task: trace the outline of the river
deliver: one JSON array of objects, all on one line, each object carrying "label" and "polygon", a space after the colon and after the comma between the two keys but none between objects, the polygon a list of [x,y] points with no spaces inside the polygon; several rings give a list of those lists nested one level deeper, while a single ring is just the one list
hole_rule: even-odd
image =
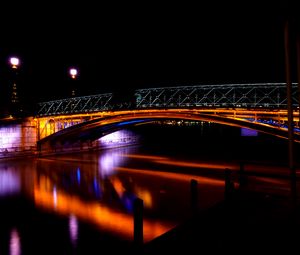
[{"label": "river", "polygon": [[148,242],[168,231],[188,218],[191,214],[191,198],[190,183],[192,179],[198,180],[198,210],[205,210],[222,200],[224,196],[224,169],[239,170],[239,163],[285,166],[287,158],[287,142],[270,136],[234,127],[226,127],[210,123],[170,123],[163,125],[141,125],[131,129],[139,138],[139,144],[124,147],[39,158],[29,158],[0,161],[0,254],[18,255],[31,254],[100,254],[109,249],[112,253],[126,250],[133,242],[133,204],[136,198],[142,199],[144,207],[144,242]]}]

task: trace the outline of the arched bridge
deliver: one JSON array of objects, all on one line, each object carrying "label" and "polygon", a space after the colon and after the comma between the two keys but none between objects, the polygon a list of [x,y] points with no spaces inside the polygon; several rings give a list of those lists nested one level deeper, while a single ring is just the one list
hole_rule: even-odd
[{"label": "arched bridge", "polygon": [[[159,119],[181,119],[203,121],[210,121],[223,124],[250,128],[281,137],[287,137],[286,123],[287,119],[287,107],[286,84],[282,83],[261,83],[257,84],[237,84],[215,85],[204,85],[181,87],[172,87],[141,89],[135,90],[134,101],[113,104],[113,94],[111,93],[64,99],[40,103],[37,117],[39,129],[39,145],[47,148],[60,146],[64,143],[71,143],[81,140],[93,140],[103,135],[126,126],[144,122],[149,122]],[[297,84],[293,84],[293,100],[295,127],[299,123],[298,104],[298,95]],[[297,138],[299,129],[295,128]]]}]

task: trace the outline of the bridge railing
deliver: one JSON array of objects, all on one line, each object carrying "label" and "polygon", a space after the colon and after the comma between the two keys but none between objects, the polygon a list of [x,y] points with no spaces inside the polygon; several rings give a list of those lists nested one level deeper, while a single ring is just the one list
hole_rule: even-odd
[{"label": "bridge railing", "polygon": [[[270,108],[287,109],[286,83],[257,83],[255,84],[231,84],[209,85],[185,86],[139,89],[135,91],[135,102],[132,103],[116,105],[112,102],[113,94],[111,93],[71,98],[40,103],[39,106],[38,116],[43,116],[69,114],[103,111],[114,109],[143,108],[169,108],[192,107],[215,107],[236,108],[240,107],[249,108]],[[292,97],[294,108],[298,107],[298,94],[297,83],[292,83]]]}]

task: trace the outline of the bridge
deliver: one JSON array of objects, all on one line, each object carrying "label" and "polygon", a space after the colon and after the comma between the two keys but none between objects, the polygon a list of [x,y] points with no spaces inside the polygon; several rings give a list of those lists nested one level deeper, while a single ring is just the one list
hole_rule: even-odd
[{"label": "bridge", "polygon": [[[70,143],[80,140],[93,140],[110,132],[132,125],[143,122],[150,122],[160,119],[180,119],[202,121],[209,121],[227,125],[251,128],[263,132],[285,138],[287,137],[287,100],[285,83],[259,83],[257,84],[237,84],[205,85],[178,87],[171,87],[140,89],[136,90],[132,102],[112,104],[113,94],[111,93],[64,99],[40,103],[37,117],[39,121],[39,139],[42,145],[47,144],[46,148],[63,146],[62,144]],[[298,107],[298,95],[297,84],[293,83],[293,100],[295,127],[299,124],[299,115],[296,111]],[[300,129],[295,128],[296,135]]]},{"label": "bridge", "polygon": [[[283,138],[287,138],[287,99],[285,83],[258,83],[254,84],[230,84],[169,87],[141,89],[136,90],[132,102],[115,102],[113,93],[109,93],[49,101],[40,103],[34,122],[36,126],[36,141],[41,150],[63,150],[66,144],[76,144],[79,140],[83,143],[90,142],[108,133],[133,125],[160,120],[178,119],[182,120],[207,121],[234,126],[250,128]],[[297,83],[292,83],[292,101],[294,112],[295,141],[300,141],[298,91]]]}]

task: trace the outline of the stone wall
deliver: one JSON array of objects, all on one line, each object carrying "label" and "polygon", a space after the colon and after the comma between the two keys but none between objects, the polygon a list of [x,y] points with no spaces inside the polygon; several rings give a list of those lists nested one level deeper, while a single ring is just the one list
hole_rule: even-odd
[{"label": "stone wall", "polygon": [[37,149],[36,145],[37,141],[37,129],[36,122],[34,118],[28,118],[21,121],[12,120],[4,123],[0,123],[0,159],[3,158],[21,156],[28,155],[32,155],[36,154]]}]

